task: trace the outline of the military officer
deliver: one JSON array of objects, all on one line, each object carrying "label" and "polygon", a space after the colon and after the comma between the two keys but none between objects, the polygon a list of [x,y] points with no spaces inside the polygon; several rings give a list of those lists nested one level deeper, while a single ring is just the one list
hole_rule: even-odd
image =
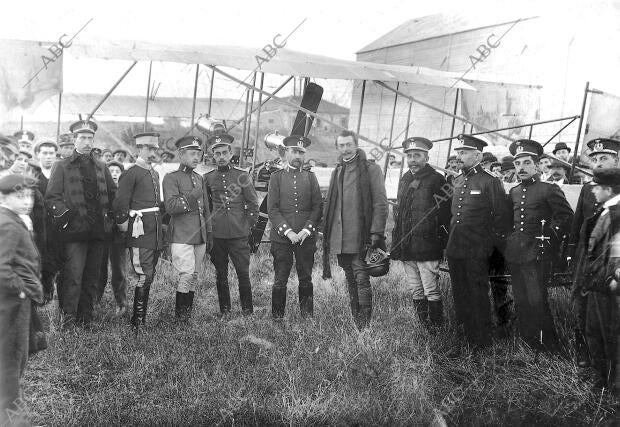
[{"label": "military officer", "polygon": [[487,143],[481,139],[468,135],[459,135],[460,144],[456,146],[457,155],[463,163],[463,173],[455,178],[451,210],[452,214],[447,252],[457,323],[463,326],[466,337],[471,344],[484,346],[491,343],[491,313],[488,295],[489,283],[489,259],[495,246],[501,247],[509,228],[509,222],[505,190],[500,180],[481,166],[482,152]]},{"label": "military officer", "polygon": [[114,208],[115,218],[120,230],[126,233],[126,246],[130,248],[131,261],[134,271],[138,275],[134,296],[132,323],[136,326],[145,323],[150,287],[153,282],[158,259],[163,246],[162,219],[162,203],[160,193],[160,182],[158,173],[153,169],[152,164],[156,152],[159,147],[159,133],[148,132],[134,135],[138,155],[135,165],[121,175],[117,195],[113,204]]},{"label": "military officer", "polygon": [[165,208],[166,212],[171,216],[169,227],[170,246],[173,265],[180,275],[177,286],[175,309],[176,317],[186,322],[191,315],[198,274],[202,268],[206,252],[210,252],[213,242],[209,208],[203,188],[203,177],[194,170],[202,160],[202,139],[190,135],[180,138],[175,144],[178,150],[179,169],[166,175],[163,180],[163,189]]},{"label": "military officer", "polygon": [[509,149],[514,158],[515,168],[521,183],[511,189],[509,193],[510,207],[513,213],[513,230],[507,240],[505,255],[512,277],[512,287],[519,334],[532,348],[555,351],[559,349],[556,332],[547,299],[546,283],[553,272],[554,257],[558,254],[564,237],[568,232],[573,216],[573,212],[563,192],[557,185],[541,181],[538,166],[539,159],[543,152],[543,146],[534,140],[523,139],[512,143]]},{"label": "military officer", "polygon": [[274,259],[274,282],[272,294],[272,317],[278,321],[283,318],[285,310],[288,278],[295,259],[299,283],[299,299],[301,315],[305,317],[313,315],[313,286],[311,277],[316,247],[316,228],[321,216],[321,192],[315,173],[302,169],[306,149],[312,142],[307,136],[290,136],[284,139],[287,164],[283,169],[273,172],[270,178],[268,193],[268,213],[272,226],[270,234],[271,252]]},{"label": "military officer", "polygon": [[33,153],[35,135],[32,132],[25,130],[14,133],[14,137],[18,140],[19,149],[30,153]]},{"label": "military officer", "polygon": [[258,217],[258,208],[257,195],[250,176],[247,172],[231,165],[233,137],[226,134],[211,137],[207,142],[211,147],[217,168],[204,175],[205,188],[211,209],[212,224],[214,241],[210,256],[216,270],[216,282],[220,311],[223,315],[229,313],[231,309],[230,293],[228,283],[228,257],[232,260],[237,274],[242,311],[245,315],[253,313],[252,292],[249,275],[250,251],[248,243],[249,232]]},{"label": "military officer", "polygon": [[[577,364],[581,367],[586,367],[588,363],[588,352],[585,337],[587,295],[584,291],[585,281],[584,277],[588,240],[587,236],[589,232],[586,228],[586,220],[594,215],[600,207],[594,195],[593,190],[596,184],[592,182],[583,185],[578,200],[569,237],[570,254],[574,268],[573,285],[573,298],[578,327],[574,330],[575,336]],[[590,150],[588,154],[593,170],[614,168],[618,166],[618,153],[620,149],[620,141],[602,138],[598,138],[589,141],[587,145]]]}]

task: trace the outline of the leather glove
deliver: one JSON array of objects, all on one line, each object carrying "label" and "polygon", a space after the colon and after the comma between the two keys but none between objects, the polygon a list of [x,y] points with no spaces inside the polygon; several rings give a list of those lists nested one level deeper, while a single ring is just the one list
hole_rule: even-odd
[{"label": "leather glove", "polygon": [[385,237],[379,234],[374,233],[372,234],[371,235],[371,249],[374,249],[379,248],[385,251],[386,250]]}]

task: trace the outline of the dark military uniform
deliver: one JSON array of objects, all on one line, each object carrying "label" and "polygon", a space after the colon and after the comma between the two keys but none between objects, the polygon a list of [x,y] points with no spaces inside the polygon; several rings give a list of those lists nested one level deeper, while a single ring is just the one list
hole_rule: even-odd
[{"label": "dark military uniform", "polygon": [[171,216],[168,231],[173,266],[181,273],[177,286],[176,305],[178,317],[186,318],[191,314],[198,273],[202,269],[205,253],[212,246],[211,225],[209,208],[203,188],[203,177],[188,166],[180,165],[178,170],[167,174],[163,180],[163,190],[166,213]]},{"label": "dark military uniform", "polygon": [[135,324],[144,322],[147,309],[150,287],[154,279],[155,270],[163,245],[162,218],[162,203],[160,193],[159,174],[148,164],[138,157],[135,165],[123,173],[120,178],[118,191],[113,205],[116,223],[126,225],[126,246],[130,248],[131,259],[133,268],[138,277],[134,298],[134,314],[132,320]]},{"label": "dark military uniform", "polygon": [[[270,234],[271,250],[274,260],[274,283],[272,295],[272,313],[275,318],[283,318],[285,309],[287,284],[290,272],[293,265],[293,254],[295,258],[299,284],[299,294],[300,308],[303,315],[311,315],[313,311],[313,288],[311,277],[316,247],[316,228],[321,216],[321,205],[322,201],[320,188],[314,172],[288,167],[273,173],[270,178],[268,193],[268,213],[272,226]],[[290,230],[298,234],[303,228],[311,234],[300,244],[292,244],[285,234]]]},{"label": "dark military uniform", "polygon": [[[535,175],[510,189],[511,208],[513,212],[513,233],[508,237],[505,254],[512,277],[512,287],[519,332],[522,338],[534,348],[554,350],[558,349],[557,337],[547,299],[546,283],[553,272],[551,268],[560,249],[563,237],[567,232],[573,216],[573,212],[562,191],[557,185],[540,181],[539,175]],[[542,249],[540,236],[550,237]],[[546,221],[543,230],[541,220]]]},{"label": "dark military uniform", "polygon": [[447,251],[457,323],[463,325],[465,335],[470,342],[483,345],[489,344],[491,339],[491,313],[488,295],[489,283],[489,259],[494,247],[500,247],[509,225],[505,191],[502,183],[495,175],[483,169],[481,165],[477,164],[454,179],[454,188],[451,211],[452,216]]},{"label": "dark military uniform", "polygon": [[212,222],[214,242],[211,252],[211,258],[216,270],[216,281],[220,310],[223,314],[231,311],[230,293],[228,283],[228,261],[229,255],[233,263],[238,277],[240,299],[243,312],[248,314],[253,312],[252,293],[249,274],[250,250],[248,243],[249,232],[258,217],[258,208],[257,195],[248,172],[230,165],[212,170],[204,175],[205,190],[207,194],[212,213]]}]

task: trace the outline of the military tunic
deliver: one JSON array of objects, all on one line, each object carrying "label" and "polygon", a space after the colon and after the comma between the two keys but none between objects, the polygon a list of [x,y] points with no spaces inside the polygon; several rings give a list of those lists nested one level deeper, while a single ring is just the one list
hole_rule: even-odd
[{"label": "military tunic", "polygon": [[229,255],[233,262],[238,278],[240,298],[243,312],[247,314],[253,312],[252,294],[249,274],[250,250],[248,243],[248,236],[258,217],[258,208],[257,195],[250,176],[247,172],[241,169],[229,165],[212,170],[204,175],[204,181],[205,189],[211,209],[214,244],[211,253],[211,258],[216,270],[216,284],[221,313],[225,313],[231,311],[230,293],[228,283],[228,263]]},{"label": "military tunic", "polygon": [[[573,212],[562,191],[557,185],[540,181],[540,176],[536,175],[510,189],[510,200],[513,213],[513,231],[507,240],[505,255],[508,261],[512,278],[512,285],[518,329],[521,336],[532,347],[541,349],[558,350],[557,336],[548,304],[546,283],[552,271],[552,265],[559,252],[563,238],[567,233],[573,217]],[[541,242],[540,235],[551,239],[544,243],[544,251],[540,248]],[[541,220],[546,221],[543,230]]]},{"label": "military tunic", "polygon": [[494,247],[502,247],[504,237],[509,228],[509,219],[504,188],[500,180],[478,164],[471,168],[463,170],[463,174],[455,177],[452,199],[450,233],[447,246],[447,251],[457,323],[462,325],[467,339],[472,343],[478,345],[486,345],[491,343],[491,319],[490,302],[488,297],[489,279],[489,259]]}]

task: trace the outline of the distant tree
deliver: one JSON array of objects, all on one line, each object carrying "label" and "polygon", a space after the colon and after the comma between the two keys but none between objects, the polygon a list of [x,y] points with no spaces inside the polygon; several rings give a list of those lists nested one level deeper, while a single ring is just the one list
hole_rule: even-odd
[{"label": "distant tree", "polygon": [[135,147],[134,135],[144,132],[155,132],[154,126],[148,122],[144,131],[144,124],[132,124],[121,132],[120,138],[127,146],[131,147]]}]

